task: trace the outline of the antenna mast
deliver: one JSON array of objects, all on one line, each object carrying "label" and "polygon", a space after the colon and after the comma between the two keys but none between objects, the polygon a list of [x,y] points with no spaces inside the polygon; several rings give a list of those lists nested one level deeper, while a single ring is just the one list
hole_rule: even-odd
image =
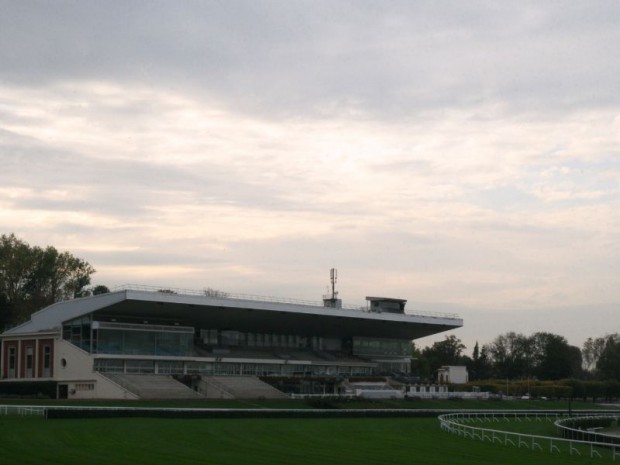
[{"label": "antenna mast", "polygon": [[335,290],[335,285],[337,281],[337,269],[333,268],[330,271],[330,275],[332,290],[332,299],[336,300],[338,294]]},{"label": "antenna mast", "polygon": [[329,294],[324,295],[323,298],[324,306],[332,308],[342,308],[342,301],[338,297],[338,292],[336,291],[337,273],[337,269],[333,268],[330,271],[331,291],[331,295]]}]

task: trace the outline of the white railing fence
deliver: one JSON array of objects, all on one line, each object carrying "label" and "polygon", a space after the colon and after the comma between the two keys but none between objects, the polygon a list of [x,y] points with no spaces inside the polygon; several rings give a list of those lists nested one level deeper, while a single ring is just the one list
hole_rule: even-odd
[{"label": "white railing fence", "polygon": [[8,405],[0,405],[0,416],[16,415],[17,416],[45,416],[45,412],[46,408],[38,406],[30,406]]},{"label": "white railing fence", "polygon": [[[592,458],[610,458],[614,461],[620,457],[620,445],[606,442],[546,436],[507,431],[499,428],[499,424],[506,421],[531,422],[553,421],[555,425],[561,420],[570,418],[566,412],[500,411],[472,411],[466,412],[444,414],[439,416],[441,430],[467,438],[507,446],[537,450],[560,454],[579,455],[587,454]],[[489,423],[498,425],[498,428],[475,425],[479,423]],[[609,416],[618,416],[618,412],[612,412]],[[572,415],[580,415],[578,412]]]},{"label": "white railing fence", "polygon": [[615,444],[620,446],[620,435],[611,435],[604,432],[600,432],[602,425],[609,425],[613,423],[617,425],[620,420],[620,414],[598,414],[560,419],[555,422],[558,432],[562,434],[564,438],[578,439],[586,441],[590,441]]}]

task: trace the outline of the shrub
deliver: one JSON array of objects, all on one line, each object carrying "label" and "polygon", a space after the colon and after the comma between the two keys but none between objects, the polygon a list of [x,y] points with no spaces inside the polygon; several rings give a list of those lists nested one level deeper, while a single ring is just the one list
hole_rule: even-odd
[{"label": "shrub", "polygon": [[57,388],[57,383],[53,381],[15,381],[13,382],[6,382],[0,383],[0,396],[27,398],[56,398]]}]

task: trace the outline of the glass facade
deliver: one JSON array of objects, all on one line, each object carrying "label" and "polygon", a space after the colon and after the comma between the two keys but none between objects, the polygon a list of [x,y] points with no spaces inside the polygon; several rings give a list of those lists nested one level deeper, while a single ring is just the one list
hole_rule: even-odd
[{"label": "glass facade", "polygon": [[[393,371],[407,371],[411,349],[410,341],[378,338],[357,337],[347,341],[317,336],[309,337],[292,334],[235,331],[230,329],[202,329],[197,333],[195,328],[187,326],[128,323],[109,321],[93,321],[89,316],[68,322],[63,325],[63,337],[82,349],[105,356],[95,360],[94,368],[98,371],[112,373],[181,375],[185,374],[275,376],[293,377],[300,376],[368,376],[374,372]],[[170,357],[209,357],[213,360],[171,360]],[[44,363],[46,367],[51,354],[44,352]],[[264,358],[265,362],[244,359]],[[265,359],[277,359],[267,363]],[[115,357],[105,358],[106,354]]]},{"label": "glass facade", "polygon": [[186,362],[151,360],[95,359],[94,369],[101,372],[112,373],[145,374],[187,374],[233,376],[334,376],[338,375],[355,376],[370,376],[373,372],[373,366],[353,366],[278,364],[231,362],[206,362],[190,361]]},{"label": "glass facade", "polygon": [[157,325],[147,325],[95,322],[93,334],[93,353],[105,354],[142,355],[175,356],[189,356],[193,354],[193,341],[194,329],[190,327],[172,327]]},{"label": "glass facade", "polygon": [[91,323],[92,321],[90,315],[80,318],[67,322],[63,326],[63,339],[67,340],[78,347],[89,352],[91,351]]},{"label": "glass facade", "polygon": [[89,316],[70,321],[63,325],[63,338],[80,348],[93,353],[112,354],[139,355],[181,356],[190,356],[193,352],[193,346],[194,328],[190,327],[120,323],[92,321]]},{"label": "glass facade", "polygon": [[184,374],[184,366],[183,362],[171,361],[157,361],[157,374],[166,374],[170,375],[177,374]]},{"label": "glass facade", "polygon": [[211,347],[226,348],[242,347],[257,348],[277,348],[300,349],[310,348],[320,350],[323,348],[323,338],[318,337],[314,338],[309,338],[291,334],[267,333],[244,332],[228,330],[206,329],[200,329],[200,338],[203,345]]},{"label": "glass facade", "polygon": [[125,360],[126,373],[131,374],[151,374],[155,373],[155,362],[151,360]]},{"label": "glass facade", "polygon": [[124,373],[125,369],[123,360],[113,359],[96,359],[94,365],[95,371],[110,373]]},{"label": "glass facade", "polygon": [[353,354],[363,356],[385,356],[410,357],[412,349],[411,342],[407,340],[386,339],[376,338],[355,337],[353,340]]}]

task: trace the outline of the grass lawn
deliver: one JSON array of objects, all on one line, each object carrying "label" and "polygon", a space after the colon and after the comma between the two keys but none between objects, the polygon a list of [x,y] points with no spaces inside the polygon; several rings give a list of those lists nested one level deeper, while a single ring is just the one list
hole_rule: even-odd
[{"label": "grass lawn", "polygon": [[320,465],[377,464],[394,465],[405,464],[496,465],[507,464],[550,465],[559,464],[610,463],[610,460],[591,460],[586,457],[574,457],[480,442],[442,432],[436,418],[346,419],[228,419],[206,420],[154,419],[46,420],[39,417],[10,417],[0,417],[0,463],[83,465],[195,464],[240,465],[313,464]]}]

